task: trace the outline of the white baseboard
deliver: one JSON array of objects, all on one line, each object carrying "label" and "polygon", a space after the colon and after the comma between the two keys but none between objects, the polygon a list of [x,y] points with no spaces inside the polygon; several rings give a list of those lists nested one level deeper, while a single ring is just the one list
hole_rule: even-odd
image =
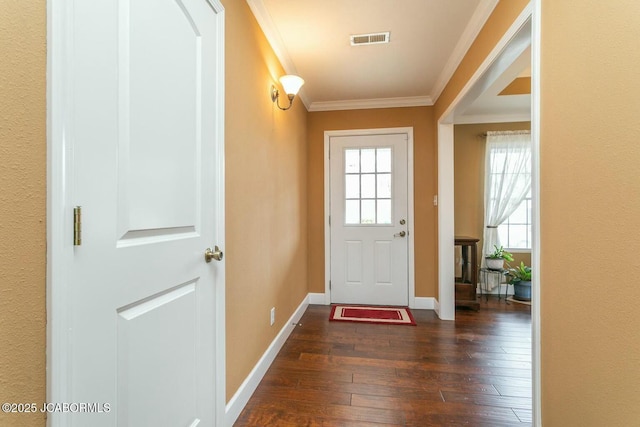
[{"label": "white baseboard", "polygon": [[[234,395],[227,404],[225,410],[225,426],[232,427],[272,363],[294,328],[308,307],[311,294],[309,294],[304,299],[273,341]],[[321,294],[323,297],[324,304],[324,294]]]},{"label": "white baseboard", "polygon": [[[410,308],[419,309],[435,309],[437,302],[436,298],[430,297],[415,297],[413,305],[410,305]],[[309,304],[323,305],[327,305],[324,293],[309,293],[308,296],[309,300]]]},{"label": "white baseboard", "polygon": [[325,294],[323,293],[309,293],[308,296],[309,300],[309,304],[320,305],[327,305],[326,301],[325,300]]},{"label": "white baseboard", "polygon": [[436,307],[437,302],[435,298],[431,297],[415,297],[415,299],[414,306],[410,308],[421,309],[425,309],[434,310]]}]

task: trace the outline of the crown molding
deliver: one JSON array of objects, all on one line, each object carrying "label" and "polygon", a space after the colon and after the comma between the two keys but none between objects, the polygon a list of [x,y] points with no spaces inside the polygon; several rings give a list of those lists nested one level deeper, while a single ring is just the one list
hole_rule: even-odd
[{"label": "crown molding", "polygon": [[332,101],[312,102],[308,110],[309,112],[343,110],[368,109],[393,108],[423,106],[433,106],[433,100],[428,96],[416,96],[414,97],[407,97],[385,98],[354,100]]},{"label": "crown molding", "polygon": [[[299,75],[297,69],[288,52],[277,28],[263,1],[264,0],[246,0],[265,36],[270,45],[281,64],[286,74],[290,74]],[[297,96],[303,103],[308,111],[309,109],[309,103],[304,91],[304,86]]]},{"label": "crown molding", "polygon": [[279,60],[284,69],[287,74],[297,74],[297,70],[286,49],[284,43],[276,26],[263,1],[261,0],[246,0],[264,34]]},{"label": "crown molding", "polygon": [[435,84],[433,90],[431,97],[435,102],[439,97],[474,41],[500,0],[482,0],[478,5],[475,11],[457,43]]}]

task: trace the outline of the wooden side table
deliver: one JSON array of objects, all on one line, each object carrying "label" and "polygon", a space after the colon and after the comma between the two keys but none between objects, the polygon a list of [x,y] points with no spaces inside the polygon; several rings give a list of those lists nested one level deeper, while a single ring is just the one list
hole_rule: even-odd
[{"label": "wooden side table", "polygon": [[465,306],[474,308],[475,310],[479,310],[479,304],[476,293],[478,278],[477,249],[478,238],[463,236],[455,236],[455,246],[461,246],[463,263],[462,268],[462,273],[460,278],[456,278],[455,289],[455,306]]}]

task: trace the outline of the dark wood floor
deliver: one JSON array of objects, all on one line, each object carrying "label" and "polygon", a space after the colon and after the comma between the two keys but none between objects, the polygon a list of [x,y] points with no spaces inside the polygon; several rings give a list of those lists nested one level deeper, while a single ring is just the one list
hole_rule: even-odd
[{"label": "dark wood floor", "polygon": [[530,306],[491,299],[488,303],[482,300],[480,312],[458,308],[455,322],[440,321],[432,310],[411,310],[419,326],[373,325],[328,321],[330,308],[326,306],[309,306],[299,325],[291,335],[234,426],[350,426],[492,426],[531,426],[531,357]]}]

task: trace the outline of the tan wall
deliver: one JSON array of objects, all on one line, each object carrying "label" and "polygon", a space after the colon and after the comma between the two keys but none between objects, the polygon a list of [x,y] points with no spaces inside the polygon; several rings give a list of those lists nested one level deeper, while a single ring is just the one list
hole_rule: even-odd
[{"label": "tan wall", "polygon": [[[46,104],[45,98],[46,34],[46,2],[27,2],[16,0],[2,1],[0,19],[0,118],[0,402],[43,402],[45,398],[45,270],[46,254],[45,235],[46,185]],[[0,411],[0,426],[44,426],[44,414],[5,414]]]},{"label": "tan wall", "polygon": [[634,0],[619,0],[614,2],[542,0],[541,145],[541,231],[542,405],[544,426],[631,426],[640,423],[640,322],[638,313],[640,262],[635,255],[640,252],[640,97],[640,81],[633,77],[640,66],[640,4]]},{"label": "tan wall", "polygon": [[[306,181],[307,171],[306,110],[299,100],[290,111],[279,111],[270,100],[270,87],[284,73],[245,1],[223,0],[226,11],[226,212],[226,263],[227,399],[233,395],[288,319],[307,294],[307,214]],[[276,307],[276,324],[270,327],[269,314],[271,307]]]},{"label": "tan wall", "polygon": [[423,297],[437,297],[437,209],[432,205],[433,195],[437,194],[437,183],[435,132],[433,122],[433,109],[429,107],[353,110],[309,113],[308,136],[308,225],[309,251],[308,255],[309,283],[309,292],[324,293],[324,178],[324,131],[333,130],[404,127],[414,127],[414,195],[415,217],[415,295]]},{"label": "tan wall", "polygon": [[[530,129],[530,122],[516,122],[514,123],[497,123],[458,125],[454,125],[454,195],[455,217],[455,235],[476,237],[480,240],[478,244],[478,257],[483,256],[482,251],[484,224],[484,177],[486,137],[482,136],[488,131],[515,130]],[[514,253],[514,261],[512,265],[518,265],[521,261],[530,266],[531,262],[531,253]]]}]

